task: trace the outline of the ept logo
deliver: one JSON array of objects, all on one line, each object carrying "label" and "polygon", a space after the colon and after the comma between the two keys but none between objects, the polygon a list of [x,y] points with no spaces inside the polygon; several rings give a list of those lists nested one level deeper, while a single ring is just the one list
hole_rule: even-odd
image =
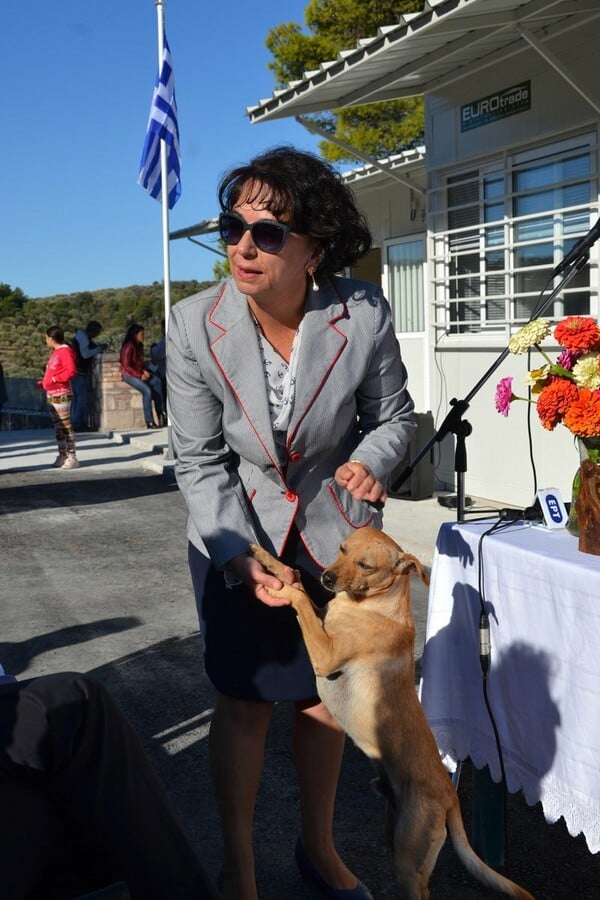
[{"label": "ept logo", "polygon": [[544,523],[548,529],[564,527],[567,520],[567,512],[559,492],[557,488],[538,490],[538,498],[541,505],[544,517]]},{"label": "ept logo", "polygon": [[553,522],[557,523],[561,523],[563,519],[562,513],[557,499],[555,495],[551,494],[546,496],[545,500],[548,512]]}]

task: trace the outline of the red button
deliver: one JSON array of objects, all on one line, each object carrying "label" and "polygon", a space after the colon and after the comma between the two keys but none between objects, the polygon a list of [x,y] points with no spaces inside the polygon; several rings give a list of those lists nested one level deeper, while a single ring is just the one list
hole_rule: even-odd
[{"label": "red button", "polygon": [[289,501],[290,502],[295,502],[297,499],[297,495],[295,492],[288,490],[285,494],[285,499]]},{"label": "red button", "polygon": [[302,457],[301,453],[297,451],[296,451],[289,454],[289,458],[291,462],[299,461]]}]

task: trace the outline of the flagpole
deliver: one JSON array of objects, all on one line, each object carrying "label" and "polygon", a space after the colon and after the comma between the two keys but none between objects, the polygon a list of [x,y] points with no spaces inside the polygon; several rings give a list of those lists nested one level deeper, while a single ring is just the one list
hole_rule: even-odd
[{"label": "flagpole", "polygon": [[[165,334],[168,327],[170,311],[170,257],[169,234],[169,214],[168,175],[167,144],[162,138],[160,144],[161,179],[162,189],[161,199],[162,205],[162,233],[163,255],[164,302]],[[161,0],[156,0],[155,4],[157,12],[158,50],[158,71],[161,71],[164,47],[164,9],[165,3]]]},{"label": "flagpole", "polygon": [[[160,145],[162,220],[163,268],[165,336],[167,335],[171,304],[170,297],[170,257],[169,234],[169,202],[167,145],[165,140],[161,138]],[[164,48],[164,0],[156,0],[155,4],[157,9],[158,55],[158,72],[160,73],[162,65]],[[170,460],[175,458],[172,436],[172,428],[168,414],[168,408],[164,407],[167,414],[167,444],[165,459]]]}]

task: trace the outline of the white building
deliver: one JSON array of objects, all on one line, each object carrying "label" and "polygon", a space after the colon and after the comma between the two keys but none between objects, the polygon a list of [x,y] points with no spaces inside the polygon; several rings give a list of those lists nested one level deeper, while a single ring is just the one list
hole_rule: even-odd
[{"label": "white building", "polygon": [[[394,310],[395,322],[418,411],[432,410],[437,429],[445,422],[454,398],[467,401],[472,434],[467,439],[466,493],[517,506],[530,505],[536,488],[558,487],[567,501],[578,458],[571,434],[560,424],[553,433],[544,430],[530,404],[514,402],[507,419],[497,413],[493,401],[499,378],[514,375],[514,392],[526,396],[525,373],[544,362],[539,355],[501,357],[511,335],[530,318],[539,299],[547,299],[563,278],[552,273],[578,239],[584,236],[599,216],[598,131],[600,120],[600,82],[597,71],[600,36],[600,0],[429,0],[423,13],[407,16],[312,72],[247,111],[253,122],[329,109],[420,94],[425,98],[426,146],[355,170],[346,176],[370,222],[377,249],[356,274],[380,279]],[[544,316],[557,320],[568,314],[598,315],[598,247],[592,246],[589,259],[554,297]],[[440,487],[456,485],[453,435],[435,445],[436,476]],[[537,480],[530,460],[528,418]],[[553,358],[558,349],[545,341]]]}]

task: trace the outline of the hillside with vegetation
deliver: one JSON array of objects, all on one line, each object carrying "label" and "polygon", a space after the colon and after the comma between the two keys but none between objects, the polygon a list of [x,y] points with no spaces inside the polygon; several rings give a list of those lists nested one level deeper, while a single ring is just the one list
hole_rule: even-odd
[{"label": "hillside with vegetation", "polygon": [[[38,298],[29,298],[19,289],[0,283],[0,362],[6,377],[39,377],[45,366],[49,353],[45,340],[45,332],[50,326],[58,325],[64,330],[66,339],[70,341],[77,330],[86,325],[89,320],[97,320],[104,326],[100,340],[110,342],[110,349],[119,350],[127,327],[133,321],[145,326],[145,347],[148,352],[152,343],[159,339],[164,311],[164,293],[162,281],[145,286],[138,285]],[[211,282],[186,281],[171,282],[171,304],[207,287]]]}]

